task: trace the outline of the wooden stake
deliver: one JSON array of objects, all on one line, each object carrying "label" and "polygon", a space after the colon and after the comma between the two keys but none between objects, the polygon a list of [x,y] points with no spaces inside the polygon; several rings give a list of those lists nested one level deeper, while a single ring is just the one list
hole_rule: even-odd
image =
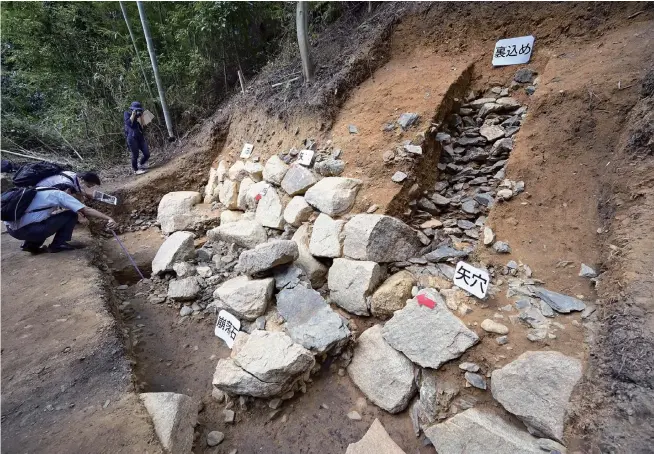
[{"label": "wooden stake", "polygon": [[245,92],[245,87],[244,89],[245,83],[244,78],[241,71],[239,69],[237,72],[238,76],[242,91],[243,95]]}]

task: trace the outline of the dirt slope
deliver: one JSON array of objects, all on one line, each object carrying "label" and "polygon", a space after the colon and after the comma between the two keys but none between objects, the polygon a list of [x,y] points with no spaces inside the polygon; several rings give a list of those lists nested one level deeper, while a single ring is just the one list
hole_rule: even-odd
[{"label": "dirt slope", "polygon": [[[2,453],[31,452],[71,453],[84,452],[156,453],[161,451],[147,414],[133,390],[131,372],[122,341],[118,338],[115,318],[109,313],[101,272],[90,263],[90,251],[34,256],[20,251],[18,241],[2,233]],[[91,237],[85,236],[84,241],[91,242]]]}]

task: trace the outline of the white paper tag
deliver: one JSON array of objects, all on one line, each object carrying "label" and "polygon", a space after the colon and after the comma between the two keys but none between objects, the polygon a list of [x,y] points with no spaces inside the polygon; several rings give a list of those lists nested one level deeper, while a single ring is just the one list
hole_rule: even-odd
[{"label": "white paper tag", "polygon": [[251,155],[253,150],[253,144],[245,143],[243,147],[241,152],[240,157],[244,159],[248,159]]},{"label": "white paper tag", "polygon": [[462,261],[459,261],[456,266],[453,281],[455,285],[480,299],[485,298],[490,282],[489,274],[484,270],[476,268]]},{"label": "white paper tag", "polygon": [[529,62],[534,46],[534,36],[530,35],[516,38],[504,39],[497,41],[493,53],[492,66],[500,66],[522,64]]},{"label": "white paper tag", "polygon": [[225,310],[221,310],[218,315],[217,321],[215,327],[215,335],[224,341],[230,349],[233,347],[235,337],[241,326],[241,322],[234,316]]},{"label": "white paper tag", "polygon": [[94,189],[93,198],[94,200],[98,200],[108,204],[117,205],[117,198],[108,194],[95,190]]},{"label": "white paper tag", "polygon": [[303,165],[304,166],[310,166],[312,162],[314,156],[314,152],[313,150],[305,149],[306,150],[301,150],[299,153],[298,160],[299,164]]}]

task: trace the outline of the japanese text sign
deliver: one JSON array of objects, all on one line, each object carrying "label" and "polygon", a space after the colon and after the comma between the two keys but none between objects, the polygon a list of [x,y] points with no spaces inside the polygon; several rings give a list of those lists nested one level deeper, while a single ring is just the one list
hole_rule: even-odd
[{"label": "japanese text sign", "polygon": [[215,328],[215,335],[222,339],[230,349],[233,347],[234,341],[236,334],[240,329],[241,324],[239,320],[227,311],[221,310],[219,313]]},{"label": "japanese text sign", "polygon": [[498,40],[493,53],[492,66],[500,66],[522,64],[529,62],[534,44],[534,36],[528,36],[506,39]]},{"label": "japanese text sign", "polygon": [[253,144],[245,143],[241,152],[240,157],[244,159],[248,159],[251,155],[253,150]]},{"label": "japanese text sign", "polygon": [[310,166],[312,162],[314,155],[314,151],[312,150],[306,149],[300,151],[298,161],[301,165],[306,166]]},{"label": "japanese text sign", "polygon": [[490,280],[489,274],[484,270],[476,268],[462,261],[457,263],[453,279],[454,284],[459,287],[478,298],[482,299],[486,296]]}]

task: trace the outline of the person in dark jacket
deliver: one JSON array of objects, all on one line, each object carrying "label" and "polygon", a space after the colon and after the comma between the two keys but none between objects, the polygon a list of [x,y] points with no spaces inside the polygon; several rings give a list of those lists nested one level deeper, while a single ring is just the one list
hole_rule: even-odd
[{"label": "person in dark jacket", "polygon": [[[150,156],[148,147],[143,134],[143,128],[142,119],[143,109],[140,102],[133,101],[128,111],[124,112],[124,125],[127,142],[131,155],[131,163],[134,173],[138,175],[147,172],[147,162]],[[139,153],[140,151],[143,155],[139,161]]]}]

